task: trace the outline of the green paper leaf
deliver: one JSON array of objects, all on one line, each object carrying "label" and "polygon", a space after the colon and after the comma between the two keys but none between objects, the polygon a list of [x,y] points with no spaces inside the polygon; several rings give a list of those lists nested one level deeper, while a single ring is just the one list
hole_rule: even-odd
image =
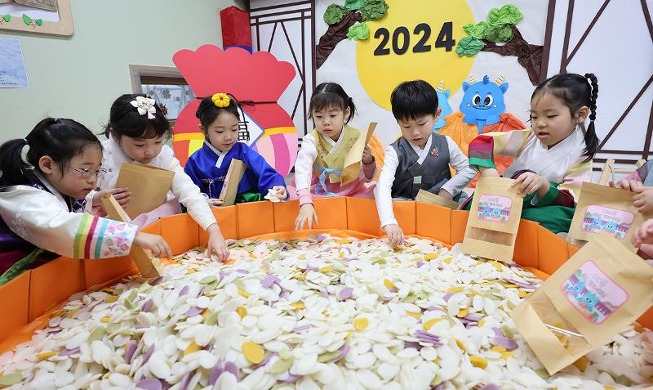
[{"label": "green paper leaf", "polygon": [[37,26],[42,26],[43,22],[43,20],[41,19],[36,19],[35,22]]},{"label": "green paper leaf", "polygon": [[2,17],[5,22],[9,22],[11,19],[11,15],[9,14],[5,14],[7,15],[3,15]]},{"label": "green paper leaf", "polygon": [[33,21],[33,19],[27,15],[25,14],[22,15],[23,22],[27,25],[31,25]]}]

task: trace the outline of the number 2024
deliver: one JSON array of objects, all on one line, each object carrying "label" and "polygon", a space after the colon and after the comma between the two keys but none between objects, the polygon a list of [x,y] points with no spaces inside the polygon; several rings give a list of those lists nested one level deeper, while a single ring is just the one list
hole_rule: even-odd
[{"label": "number 2024", "polygon": [[[408,28],[399,25],[392,34],[392,43],[391,41],[392,51],[397,55],[401,55],[406,53],[410,45],[410,34]],[[413,35],[420,36],[418,41],[413,47],[411,51],[415,53],[428,52],[432,49],[427,43],[431,35],[431,26],[425,23],[420,23],[413,29]],[[434,47],[439,48],[444,47],[447,51],[451,51],[456,42],[452,35],[453,26],[453,22],[444,22],[442,26],[435,42]],[[389,30],[385,28],[378,28],[374,35],[374,39],[382,39],[374,52],[374,56],[390,55],[390,48],[386,47],[390,39],[391,35]]]}]

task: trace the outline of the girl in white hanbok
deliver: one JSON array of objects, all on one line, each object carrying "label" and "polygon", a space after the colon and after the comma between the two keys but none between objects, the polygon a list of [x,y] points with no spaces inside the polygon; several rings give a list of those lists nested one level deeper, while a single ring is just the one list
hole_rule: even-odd
[{"label": "girl in white hanbok", "polygon": [[108,139],[102,142],[104,153],[102,165],[104,169],[98,180],[99,191],[88,196],[92,201],[93,211],[101,204],[101,194],[110,192],[122,206],[128,206],[131,195],[128,188],[115,188],[121,165],[125,163],[139,163],[169,170],[174,172],[172,184],[165,203],[151,212],[142,214],[133,220],[141,227],[153,222],[160,217],[181,213],[179,203],[183,204],[192,218],[208,233],[207,254],[216,254],[219,260],[226,261],[230,254],[217,222],[204,196],[185,172],[178,159],[174,157],[172,149],[164,143],[170,132],[170,126],[159,106],[153,99],[133,94],[125,94],[116,99],[110,110],[109,122],[104,134]]},{"label": "girl in white hanbok", "polygon": [[[137,226],[83,213],[85,196],[95,187],[102,160],[102,147],[97,137],[81,124],[69,119],[46,118],[39,122],[26,138],[7,141],[0,148],[0,276],[0,285],[23,272],[59,255],[75,258],[104,258],[128,255],[133,244],[149,249],[157,256],[164,255],[171,256],[170,248],[160,236],[138,232]],[[26,148],[26,159],[21,158]]]},{"label": "girl in white hanbok", "polygon": [[[531,129],[480,135],[469,144],[469,165],[480,171],[482,176],[499,176],[493,161],[495,155],[514,156],[514,162],[504,171],[504,176],[516,179],[515,185],[524,197],[522,218],[535,221],[555,233],[567,232],[571,224],[582,181],[591,181],[592,161],[599,143],[594,126],[598,88],[597,80],[594,74],[561,74],[549,78],[537,87],[531,96]],[[589,117],[589,126],[584,125]]]}]

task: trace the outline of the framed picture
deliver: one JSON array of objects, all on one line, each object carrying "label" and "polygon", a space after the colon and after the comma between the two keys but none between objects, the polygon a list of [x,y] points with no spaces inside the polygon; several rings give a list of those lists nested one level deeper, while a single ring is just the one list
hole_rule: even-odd
[{"label": "framed picture", "polygon": [[67,36],[71,36],[74,30],[70,5],[69,0],[0,0],[0,33],[4,30],[26,32],[40,34],[45,34]]}]

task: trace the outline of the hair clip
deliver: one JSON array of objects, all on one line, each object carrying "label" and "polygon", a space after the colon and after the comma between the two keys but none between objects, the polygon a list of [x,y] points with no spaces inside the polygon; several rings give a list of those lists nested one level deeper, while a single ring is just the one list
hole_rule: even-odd
[{"label": "hair clip", "polygon": [[228,95],[224,93],[215,93],[217,94],[213,94],[211,98],[213,102],[216,107],[223,108],[228,107],[230,103],[230,99]]},{"label": "hair clip", "polygon": [[155,100],[151,98],[147,98],[142,96],[138,96],[129,103],[136,108],[139,114],[143,115],[147,114],[148,119],[153,119],[155,118],[154,114],[156,113]]}]

